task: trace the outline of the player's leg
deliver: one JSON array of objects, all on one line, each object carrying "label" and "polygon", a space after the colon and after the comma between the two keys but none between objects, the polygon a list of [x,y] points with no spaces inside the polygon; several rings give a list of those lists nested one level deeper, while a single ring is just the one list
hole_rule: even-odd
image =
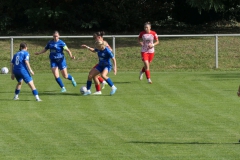
[{"label": "player's leg", "polygon": [[32,92],[36,99],[36,101],[43,101],[39,98],[38,91],[35,86],[33,82],[33,80],[29,81],[31,82],[28,82],[29,87],[31,88]]},{"label": "player's leg", "polygon": [[152,84],[152,82],[150,78],[150,64],[152,61],[154,57],[154,53],[148,53],[148,57],[147,55],[148,59],[145,64],[146,64],[145,67],[145,73],[149,84]]},{"label": "player's leg", "polygon": [[[103,90],[105,87],[106,82],[100,75],[97,77],[99,82],[100,82]],[[97,63],[93,68],[95,68],[99,65]]]},{"label": "player's leg", "polygon": [[66,92],[66,90],[62,81],[60,77],[59,78],[59,73],[57,61],[53,60],[50,60],[50,63],[51,69],[56,81],[59,85],[61,88],[61,92]]},{"label": "player's leg", "polygon": [[110,95],[116,94],[115,93],[117,89],[113,82],[112,81],[107,75],[110,70],[110,68],[106,68],[102,71],[101,75],[102,73],[102,76],[111,88],[111,90]]},{"label": "player's leg", "polygon": [[16,78],[18,82],[15,89],[15,95],[13,99],[16,100],[20,99],[19,98],[18,96],[19,96],[21,88],[23,81],[22,79],[18,79]]},{"label": "player's leg", "polygon": [[[139,80],[142,80],[143,79],[143,75],[145,72],[145,65],[144,65],[141,70],[139,76]],[[143,52],[141,52],[141,56],[143,63],[146,59],[147,61],[147,53]]]},{"label": "player's leg", "polygon": [[101,89],[104,89],[106,84],[107,84],[105,80],[99,75],[98,78],[97,76],[99,83],[100,81],[101,87]]},{"label": "player's leg", "polygon": [[58,66],[61,71],[62,75],[65,79],[71,80],[73,86],[76,87],[77,85],[77,84],[74,78],[69,74],[68,75],[67,68],[66,59],[64,58],[63,57],[62,61],[59,62]]},{"label": "player's leg", "polygon": [[91,90],[92,80],[92,79],[100,73],[99,70],[95,69],[97,68],[92,68],[92,69],[89,73],[87,83],[86,84],[87,92],[84,93],[84,95],[90,95],[91,93],[90,88]]},{"label": "player's leg", "polygon": [[56,81],[59,85],[61,88],[61,92],[66,92],[66,90],[62,81],[59,75],[58,67],[53,67],[52,70],[52,72],[54,76]]},{"label": "player's leg", "polygon": [[99,75],[98,75],[93,78],[94,80],[96,91],[96,92],[92,94],[97,95],[103,94],[101,92],[101,88],[99,79]]}]

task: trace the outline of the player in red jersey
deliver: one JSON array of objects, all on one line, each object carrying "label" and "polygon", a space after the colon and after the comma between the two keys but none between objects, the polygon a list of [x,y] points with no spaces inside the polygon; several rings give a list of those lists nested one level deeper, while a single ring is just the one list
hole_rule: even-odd
[{"label": "player in red jersey", "polygon": [[139,78],[141,81],[143,77],[143,73],[145,73],[147,79],[149,84],[152,84],[152,82],[150,78],[150,64],[152,61],[154,57],[154,46],[158,44],[159,44],[159,42],[157,34],[155,31],[151,30],[151,24],[150,22],[146,22],[144,25],[144,31],[140,32],[138,39],[139,43],[142,47],[141,48],[141,52],[142,60],[144,64],[144,66],[140,72]]},{"label": "player in red jersey", "polygon": [[[101,94],[101,88],[102,88],[103,90],[106,84],[107,84],[105,80],[99,75],[97,79],[97,83],[95,80],[95,84],[96,92],[93,94],[97,95]],[[95,41],[104,41],[107,48],[111,50],[109,51],[112,51],[112,49],[107,42],[103,40],[103,35],[105,34],[104,31],[100,31],[98,32],[97,32],[93,34],[93,39],[94,37]],[[92,70],[96,68],[98,64],[96,64],[92,69]],[[100,86],[100,82],[101,84],[102,87],[101,87]]]}]

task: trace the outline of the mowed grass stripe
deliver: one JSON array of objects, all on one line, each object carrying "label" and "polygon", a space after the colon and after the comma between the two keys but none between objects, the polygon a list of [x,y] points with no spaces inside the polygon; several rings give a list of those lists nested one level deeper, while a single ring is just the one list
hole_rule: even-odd
[{"label": "mowed grass stripe", "polygon": [[[152,72],[153,85],[148,85],[146,79],[138,81],[138,73],[119,72],[117,76],[110,75],[118,89],[116,95],[109,96],[110,90],[108,86],[102,91],[104,95],[96,96],[81,96],[78,89],[86,83],[86,73],[72,73],[79,85],[74,88],[69,80],[63,80],[67,89],[67,93],[61,93],[58,86],[50,73],[33,76],[43,102],[36,103],[28,87],[24,85],[20,97],[20,101],[12,101],[15,81],[7,81],[5,76],[0,75],[1,83],[9,82],[9,85],[0,85],[1,115],[0,136],[4,138],[0,142],[5,149],[0,151],[1,158],[20,159],[80,159],[114,159],[225,159],[236,159],[239,155],[239,145],[235,144],[240,136],[239,131],[238,98],[235,90],[238,86],[238,79],[237,72],[228,72],[224,74],[220,72]],[[96,91],[93,84],[92,92]]]}]

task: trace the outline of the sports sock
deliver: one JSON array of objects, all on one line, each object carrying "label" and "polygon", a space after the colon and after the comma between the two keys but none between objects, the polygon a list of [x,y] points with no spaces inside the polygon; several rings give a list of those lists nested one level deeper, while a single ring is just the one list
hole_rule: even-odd
[{"label": "sports sock", "polygon": [[32,92],[36,99],[39,99],[38,92],[36,89],[32,91]]},{"label": "sports sock", "polygon": [[65,86],[64,85],[62,82],[61,78],[60,77],[56,78],[56,80],[57,82],[61,88]]},{"label": "sports sock", "polygon": [[145,72],[147,80],[148,79],[150,78],[150,70],[146,70]]},{"label": "sports sock", "polygon": [[87,90],[90,90],[91,88],[92,81],[87,81],[86,87],[87,85]]},{"label": "sports sock", "polygon": [[103,81],[104,81],[102,77],[98,76],[98,79],[101,84]]},{"label": "sports sock", "polygon": [[100,91],[101,91],[101,89],[100,84],[96,84],[95,87],[97,92]]},{"label": "sports sock", "polygon": [[16,89],[15,90],[15,95],[18,95],[20,92],[20,90]]},{"label": "sports sock", "polygon": [[68,73],[68,78],[66,79],[72,80],[73,77],[69,74]]},{"label": "sports sock", "polygon": [[110,78],[109,77],[106,81],[111,88],[113,85],[114,85]]},{"label": "sports sock", "polygon": [[145,68],[143,66],[142,71],[143,72],[145,72]]}]

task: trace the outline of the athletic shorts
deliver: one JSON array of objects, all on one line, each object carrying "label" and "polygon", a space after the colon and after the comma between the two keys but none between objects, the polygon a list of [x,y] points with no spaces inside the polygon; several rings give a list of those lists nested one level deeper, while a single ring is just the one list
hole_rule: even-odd
[{"label": "athletic shorts", "polygon": [[112,67],[110,66],[103,66],[97,65],[95,69],[97,69],[100,73],[104,72],[102,71],[106,69],[109,71],[107,72],[110,72]]},{"label": "athletic shorts", "polygon": [[152,61],[154,57],[154,53],[141,52],[142,60],[143,61],[147,61],[151,62]]},{"label": "athletic shorts", "polygon": [[97,63],[93,68],[95,68],[99,65]]},{"label": "athletic shorts", "polygon": [[66,68],[67,68],[66,60],[63,56],[63,58],[56,59],[52,59],[50,60],[50,64],[51,68],[56,68],[57,67],[61,70],[65,69]]},{"label": "athletic shorts", "polygon": [[33,80],[29,72],[27,71],[21,71],[19,72],[14,72],[15,77],[18,82],[21,82],[23,79],[26,84],[27,84],[31,81]]}]

